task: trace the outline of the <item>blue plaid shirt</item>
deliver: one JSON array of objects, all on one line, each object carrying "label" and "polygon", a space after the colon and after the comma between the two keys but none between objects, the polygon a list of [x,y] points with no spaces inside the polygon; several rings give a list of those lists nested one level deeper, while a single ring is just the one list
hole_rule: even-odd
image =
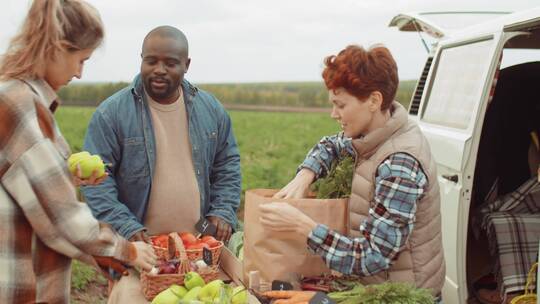
[{"label": "blue plaid shirt", "polygon": [[[423,194],[427,186],[427,179],[417,160],[408,154],[402,153],[397,153],[392,155],[379,165],[376,176],[375,185],[374,201],[369,211],[369,217],[361,224],[360,229],[363,237],[351,239],[330,230],[325,225],[317,225],[308,237],[308,246],[311,251],[321,256],[330,268],[345,274],[353,274],[369,276],[389,268],[394,259],[404,246],[414,227],[416,204]],[[341,155],[355,154],[351,140],[340,134],[323,138],[308,154],[306,159],[300,168],[308,168],[313,170],[319,178],[327,174],[332,160]]]}]

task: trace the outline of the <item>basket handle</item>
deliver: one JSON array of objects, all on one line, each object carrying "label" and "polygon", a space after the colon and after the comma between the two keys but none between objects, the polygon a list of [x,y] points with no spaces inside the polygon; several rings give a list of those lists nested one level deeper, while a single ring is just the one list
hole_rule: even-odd
[{"label": "basket handle", "polygon": [[187,255],[186,250],[181,239],[177,233],[173,232],[169,234],[168,242],[169,240],[169,258],[172,259],[175,255],[178,249],[180,257],[179,255],[180,264],[178,268],[178,274],[184,274],[192,270],[191,269],[189,264],[189,260]]},{"label": "basket handle", "polygon": [[178,235],[177,233],[173,232],[169,234],[168,243],[169,241],[168,251],[169,255],[169,259],[173,259],[176,255],[176,251],[178,251],[180,255],[180,259],[184,258],[187,259],[187,255],[186,250],[181,239]]}]

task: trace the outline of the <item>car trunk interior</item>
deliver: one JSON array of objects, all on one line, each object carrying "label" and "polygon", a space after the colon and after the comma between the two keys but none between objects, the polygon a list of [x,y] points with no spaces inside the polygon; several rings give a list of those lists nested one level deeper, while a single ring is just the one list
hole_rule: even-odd
[{"label": "car trunk interior", "polygon": [[[540,97],[538,88],[540,84],[540,61],[533,61],[509,66],[500,70],[492,98],[488,105],[484,119],[478,151],[475,171],[467,239],[467,284],[470,297],[473,297],[473,284],[478,279],[491,271],[495,261],[490,255],[486,234],[480,228],[480,220],[477,214],[479,207],[494,193],[499,196],[513,191],[530,178],[536,174],[540,160],[540,152],[537,138],[540,134]],[[540,29],[530,29],[532,35],[522,36],[509,40],[504,48],[535,48],[540,46]],[[493,187],[494,183],[498,185],[494,192]]]}]

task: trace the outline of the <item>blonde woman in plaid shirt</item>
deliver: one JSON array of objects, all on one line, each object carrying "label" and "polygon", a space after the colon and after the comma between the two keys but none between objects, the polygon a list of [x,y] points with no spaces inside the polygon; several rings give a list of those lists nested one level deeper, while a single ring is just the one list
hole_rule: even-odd
[{"label": "blonde woman in plaid shirt", "polygon": [[[69,148],[56,125],[53,114],[58,104],[56,91],[75,77],[80,78],[84,63],[103,39],[103,28],[98,12],[92,7],[81,0],[34,0],[18,36],[14,37],[0,62],[0,303],[68,303],[70,291],[71,259],[75,258],[92,265],[121,270],[123,263],[150,270],[155,261],[155,256],[150,246],[142,242],[131,243],[121,237],[108,226],[100,223],[94,218],[86,204],[77,201],[74,187],[81,183],[81,179],[71,176],[67,168],[66,160],[70,153]],[[93,178],[88,182],[97,183],[101,181]]]}]

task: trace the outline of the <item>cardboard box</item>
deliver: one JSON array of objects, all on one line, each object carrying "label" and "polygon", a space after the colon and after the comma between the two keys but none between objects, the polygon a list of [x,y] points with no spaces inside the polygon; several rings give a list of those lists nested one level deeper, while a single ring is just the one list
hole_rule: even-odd
[{"label": "cardboard box", "polygon": [[248,286],[248,282],[244,282],[243,275],[243,268],[242,263],[228,248],[224,247],[221,252],[220,259],[220,266],[231,279],[238,285]]},{"label": "cardboard box", "polygon": [[[237,285],[242,285],[247,288],[249,282],[244,282],[243,277],[243,265],[241,261],[227,248],[223,247],[221,252],[220,259],[220,266],[224,273]],[[248,304],[261,304],[259,300],[252,294],[250,293],[248,297]]]}]

